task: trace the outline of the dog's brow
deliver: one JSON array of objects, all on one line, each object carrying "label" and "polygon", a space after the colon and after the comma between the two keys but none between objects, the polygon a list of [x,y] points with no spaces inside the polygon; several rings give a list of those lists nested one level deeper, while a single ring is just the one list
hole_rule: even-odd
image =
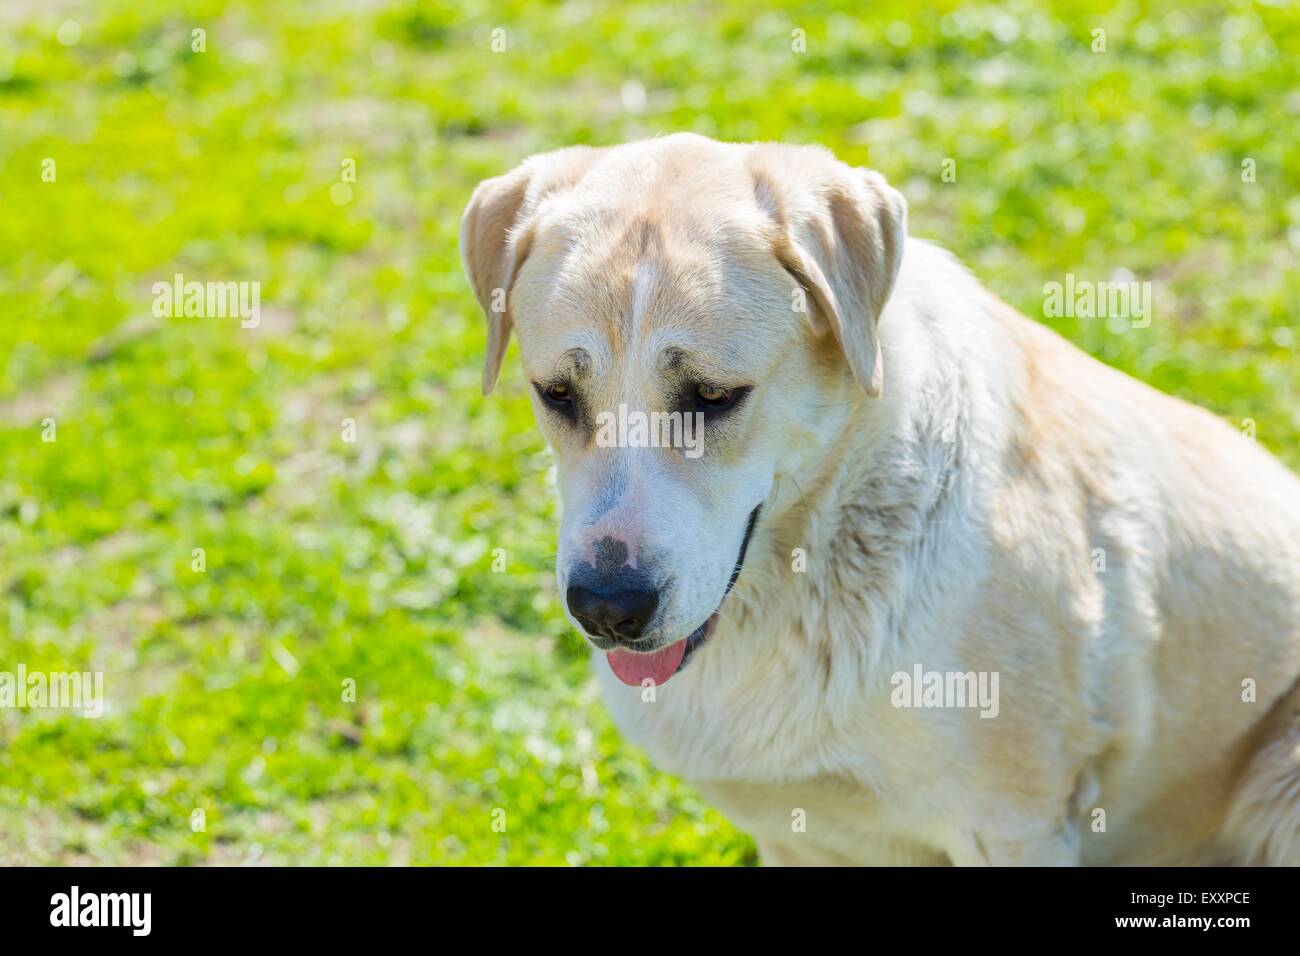
[{"label": "dog's brow", "polygon": [[743,372],[722,362],[714,351],[692,346],[683,339],[674,336],[671,344],[664,344],[655,350],[655,366],[663,373],[692,372],[698,377],[727,382],[745,377]]},{"label": "dog's brow", "polygon": [[691,334],[681,329],[660,329],[651,333],[646,343],[656,368],[665,372],[675,371],[689,364],[711,364],[707,359],[707,352],[696,345]]},{"label": "dog's brow", "polygon": [[575,381],[583,378],[587,363],[582,360],[580,351],[569,351],[560,355],[555,362],[551,373],[546,377],[548,381]]},{"label": "dog's brow", "polygon": [[[590,374],[594,363],[603,352],[598,342],[592,342],[589,336],[584,335],[576,338],[583,344],[569,344],[555,361],[555,371],[557,375],[570,375],[574,377],[584,377]],[[569,342],[574,342],[575,338],[570,338]]]}]

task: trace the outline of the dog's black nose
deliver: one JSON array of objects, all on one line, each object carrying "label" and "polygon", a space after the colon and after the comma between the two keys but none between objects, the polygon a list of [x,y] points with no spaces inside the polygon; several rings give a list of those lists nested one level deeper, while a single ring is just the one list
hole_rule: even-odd
[{"label": "dog's black nose", "polygon": [[658,593],[652,590],[623,589],[619,590],[601,590],[574,585],[567,588],[567,602],[571,613],[590,635],[628,642],[638,637],[657,607]]}]

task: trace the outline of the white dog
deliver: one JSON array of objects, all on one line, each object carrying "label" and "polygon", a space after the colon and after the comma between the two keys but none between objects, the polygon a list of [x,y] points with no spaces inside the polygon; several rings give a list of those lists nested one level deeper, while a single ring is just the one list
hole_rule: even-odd
[{"label": "white dog", "polygon": [[[464,264],[489,321],[484,390],[494,387],[513,327],[539,422],[555,453],[563,504],[557,579],[569,616],[591,642],[609,706],[626,734],[752,831],[767,863],[1300,863],[1300,479],[1220,420],[1105,367],[993,297],[944,251],[906,235],[906,203],[877,173],[845,166],[821,148],[718,143],[695,135],[676,135],[607,149],[576,147],[534,157],[476,189],[461,226]],[[628,410],[701,425],[696,453],[604,425]]]}]

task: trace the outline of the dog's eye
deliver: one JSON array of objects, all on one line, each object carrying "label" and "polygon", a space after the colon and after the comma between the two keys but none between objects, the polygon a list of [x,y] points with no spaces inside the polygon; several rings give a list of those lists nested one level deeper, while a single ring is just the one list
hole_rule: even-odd
[{"label": "dog's eye", "polygon": [[534,387],[545,405],[553,412],[572,422],[577,421],[577,410],[574,393],[567,382],[553,382],[548,384],[534,383]]},{"label": "dog's eye", "polygon": [[732,389],[726,389],[711,385],[701,384],[696,388],[696,396],[699,403],[705,407],[718,409],[727,407],[732,404],[736,396],[736,391]]}]

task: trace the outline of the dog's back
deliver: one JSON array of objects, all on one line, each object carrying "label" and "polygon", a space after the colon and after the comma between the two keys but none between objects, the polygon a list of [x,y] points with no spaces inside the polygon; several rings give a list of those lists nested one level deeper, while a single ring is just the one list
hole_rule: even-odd
[{"label": "dog's back", "polygon": [[996,303],[989,309],[1016,346],[1023,375],[1011,388],[1018,419],[998,508],[1010,553],[1034,537],[1032,562],[1057,561],[1061,592],[1042,599],[1070,603],[1060,613],[1081,626],[1072,658],[1097,739],[1108,741],[1094,767],[1103,803],[1108,793],[1126,796],[1109,807],[1108,839],[1082,841],[1083,858],[1112,859],[1142,848],[1135,858],[1153,862],[1300,862],[1300,727],[1296,722],[1300,661],[1300,480],[1248,437],[1213,416],[1101,365],[1041,326]]}]

